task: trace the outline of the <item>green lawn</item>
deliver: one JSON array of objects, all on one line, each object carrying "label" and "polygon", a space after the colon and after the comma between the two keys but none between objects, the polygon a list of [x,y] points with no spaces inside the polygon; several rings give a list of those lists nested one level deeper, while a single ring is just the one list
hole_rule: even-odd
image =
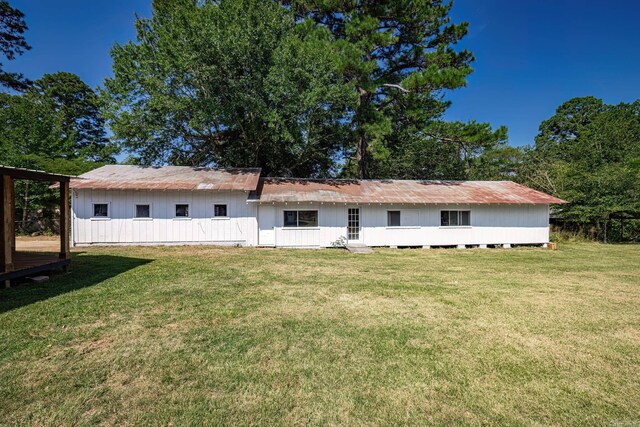
[{"label": "green lawn", "polygon": [[640,246],[565,244],[557,252],[540,249],[484,250],[378,250],[372,255],[353,255],[341,250],[284,250],[188,247],[150,248],[91,248],[75,253],[72,272],[42,285],[27,284],[0,292],[0,425],[50,425],[121,424],[388,425],[395,424],[640,425]]}]

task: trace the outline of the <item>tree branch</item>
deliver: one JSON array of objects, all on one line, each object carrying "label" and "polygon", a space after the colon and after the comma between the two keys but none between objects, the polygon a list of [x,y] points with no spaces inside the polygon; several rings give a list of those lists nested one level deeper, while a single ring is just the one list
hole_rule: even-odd
[{"label": "tree branch", "polygon": [[383,87],[393,88],[401,90],[404,93],[410,93],[410,91],[402,87],[401,85],[397,84],[393,84],[385,83],[387,84],[382,84]]}]

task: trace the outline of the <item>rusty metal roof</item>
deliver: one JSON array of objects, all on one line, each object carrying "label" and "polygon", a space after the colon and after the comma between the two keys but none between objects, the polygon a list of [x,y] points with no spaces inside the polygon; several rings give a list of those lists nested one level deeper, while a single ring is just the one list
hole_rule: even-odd
[{"label": "rusty metal roof", "polygon": [[128,165],[107,165],[81,175],[78,179],[72,179],[70,186],[75,189],[126,190],[227,190],[250,191],[256,190],[260,176],[260,168],[234,169],[226,169],[179,166],[147,167]]},{"label": "rusty metal roof", "polygon": [[400,180],[337,180],[329,179],[323,180],[305,179],[263,178],[260,183],[256,192],[252,193],[250,199],[257,202],[304,202],[410,204],[416,203],[425,204],[538,204],[564,203],[563,200],[510,181],[422,181]]}]

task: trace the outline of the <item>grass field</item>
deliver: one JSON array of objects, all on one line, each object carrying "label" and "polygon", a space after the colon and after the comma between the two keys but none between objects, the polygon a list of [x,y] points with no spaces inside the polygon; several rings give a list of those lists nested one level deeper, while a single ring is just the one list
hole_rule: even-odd
[{"label": "grass field", "polygon": [[640,246],[564,244],[558,252],[535,249],[489,250],[378,250],[372,255],[354,255],[338,250],[284,250],[189,247],[147,248],[93,248],[75,252],[72,272],[42,285],[26,284],[0,292],[0,424],[59,425],[112,424],[358,425],[425,424],[598,425],[640,426]]}]

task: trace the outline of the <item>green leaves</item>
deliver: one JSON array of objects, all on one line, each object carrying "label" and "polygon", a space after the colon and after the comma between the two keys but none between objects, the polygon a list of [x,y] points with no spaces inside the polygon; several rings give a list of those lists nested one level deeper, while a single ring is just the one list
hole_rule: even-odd
[{"label": "green leaves", "polygon": [[[463,86],[473,58],[468,51],[457,52],[452,46],[466,34],[466,24],[450,24],[450,4],[442,1],[392,1],[364,2],[333,0],[315,1],[279,1],[231,0],[198,2],[182,0],[175,2],[155,2],[153,18],[137,20],[137,42],[113,47],[114,78],[105,81],[105,96],[110,126],[119,142],[131,150],[142,163],[216,164],[222,166],[260,166],[267,175],[325,176],[340,173],[340,165],[347,164],[341,174],[367,176],[367,170],[378,171],[376,164],[396,155],[399,145],[410,145],[432,122],[438,120],[449,103],[442,100],[442,91]],[[397,132],[397,128],[408,128],[413,132]]]},{"label": "green leaves", "polygon": [[573,98],[557,108],[556,114],[541,124],[535,148],[528,153],[522,177],[525,183],[550,192],[570,202],[562,208],[562,216],[573,221],[595,223],[615,216],[640,213],[640,112],[638,100],[632,104],[606,105],[599,99],[593,97]]},{"label": "green leaves", "polygon": [[329,32],[308,21],[296,22],[292,13],[276,2],[253,0],[229,0],[220,2],[188,2],[156,4],[153,18],[138,22],[138,41],[112,50],[115,77],[106,81],[105,97],[111,126],[117,139],[135,153],[143,163],[212,164],[223,166],[260,166],[266,174],[308,176],[330,174],[336,157],[344,142],[339,123],[353,97],[342,83],[335,48],[329,41]]},{"label": "green leaves", "polygon": [[[27,42],[23,35],[27,29],[23,13],[19,10],[10,6],[7,0],[0,0],[0,54],[9,60],[13,60],[17,55],[21,55],[31,48]],[[2,63],[0,63],[0,87],[4,86],[13,90],[22,91],[28,88],[30,83],[22,74],[7,72],[2,70]]]},{"label": "green leaves", "polygon": [[[381,169],[380,165],[399,153],[400,145],[407,149],[433,121],[437,121],[448,104],[441,99],[442,91],[465,86],[473,56],[467,51],[457,52],[452,48],[467,32],[467,24],[450,24],[449,15],[451,4],[440,1],[387,0],[372,2],[328,1],[299,1],[282,1],[286,5],[291,5],[299,18],[311,19],[319,25],[329,29],[339,49],[340,64],[344,79],[359,96],[358,103],[349,120],[353,133],[352,149],[347,154],[358,166],[344,171],[346,175],[354,174],[365,178]],[[398,140],[395,126],[413,129],[413,133],[402,133],[404,139]]]},{"label": "green leaves", "polygon": [[[97,94],[74,74],[60,72],[53,74],[48,74],[37,80],[21,95],[0,94],[0,164],[43,170],[66,174],[78,175],[100,166],[104,162],[114,162],[113,156],[118,150],[107,138]],[[56,191],[50,190],[47,183],[17,181],[16,186],[16,201],[21,220],[19,227],[22,232],[42,231],[44,227],[53,231],[53,219],[59,196]]]}]

